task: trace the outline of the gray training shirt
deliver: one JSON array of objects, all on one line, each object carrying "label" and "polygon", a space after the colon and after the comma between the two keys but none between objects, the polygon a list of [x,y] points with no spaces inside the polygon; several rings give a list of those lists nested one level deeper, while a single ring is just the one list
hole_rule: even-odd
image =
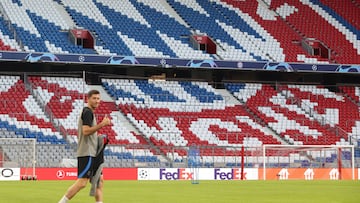
[{"label": "gray training shirt", "polygon": [[77,157],[82,157],[87,156],[96,157],[97,145],[98,140],[97,137],[97,132],[94,132],[93,134],[86,136],[83,135],[82,131],[82,127],[83,125],[87,125],[91,127],[96,125],[97,124],[96,119],[92,110],[88,107],[84,107],[82,111],[81,115],[78,121],[78,137],[79,141],[78,142]]}]

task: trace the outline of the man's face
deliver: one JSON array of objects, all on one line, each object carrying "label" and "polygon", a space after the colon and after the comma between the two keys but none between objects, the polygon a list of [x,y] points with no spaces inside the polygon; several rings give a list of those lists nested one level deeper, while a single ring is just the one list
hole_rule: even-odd
[{"label": "man's face", "polygon": [[93,94],[92,96],[88,98],[88,104],[90,108],[94,110],[99,106],[100,102],[100,94]]}]

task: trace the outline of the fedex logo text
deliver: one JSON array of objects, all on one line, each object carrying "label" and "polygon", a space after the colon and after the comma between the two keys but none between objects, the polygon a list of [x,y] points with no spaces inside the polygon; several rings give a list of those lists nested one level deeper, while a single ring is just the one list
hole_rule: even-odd
[{"label": "fedex logo text", "polygon": [[[240,180],[241,178],[241,170],[239,169],[231,169],[230,171],[226,172],[224,170],[217,168],[218,169],[214,169],[214,179],[217,180]],[[244,175],[243,179],[245,179],[245,172]]]},{"label": "fedex logo text", "polygon": [[191,180],[193,176],[193,174],[192,172],[188,172],[187,170],[183,168],[177,169],[177,171],[173,172],[167,171],[167,169],[163,168],[161,169],[160,170],[160,180]]}]

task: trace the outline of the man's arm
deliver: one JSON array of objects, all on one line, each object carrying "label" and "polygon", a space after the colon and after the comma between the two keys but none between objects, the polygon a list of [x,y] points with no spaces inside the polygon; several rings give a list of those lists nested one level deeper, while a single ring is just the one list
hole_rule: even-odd
[{"label": "man's arm", "polygon": [[82,127],[83,135],[86,136],[90,135],[94,133],[103,127],[111,124],[110,119],[106,116],[105,116],[102,121],[102,122],[94,126],[84,125]]}]

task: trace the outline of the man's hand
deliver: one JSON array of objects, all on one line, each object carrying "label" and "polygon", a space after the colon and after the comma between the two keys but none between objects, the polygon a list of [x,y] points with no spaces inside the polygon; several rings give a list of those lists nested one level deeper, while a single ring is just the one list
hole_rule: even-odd
[{"label": "man's hand", "polygon": [[101,125],[102,127],[107,126],[111,124],[111,120],[109,119],[107,115],[105,115],[105,116],[101,122]]},{"label": "man's hand", "polygon": [[107,115],[106,115],[101,122],[102,123],[99,123],[95,126],[89,127],[91,126],[85,125],[82,126],[83,135],[87,136],[92,134],[99,130],[103,127],[110,125],[111,125],[111,121],[108,117]]}]

